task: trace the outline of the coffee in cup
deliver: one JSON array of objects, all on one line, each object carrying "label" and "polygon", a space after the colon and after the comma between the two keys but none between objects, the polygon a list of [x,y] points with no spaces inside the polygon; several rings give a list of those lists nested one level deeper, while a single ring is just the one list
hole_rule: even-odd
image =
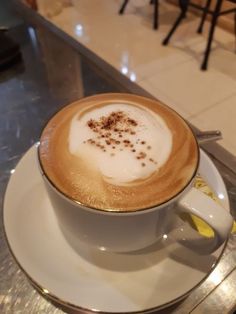
[{"label": "coffee in cup", "polygon": [[64,108],[53,117],[46,126],[41,137],[39,153],[42,166],[48,178],[56,187],[60,191],[68,197],[86,206],[102,210],[121,211],[130,211],[148,208],[162,204],[171,199],[185,188],[192,179],[197,169],[199,157],[198,145],[190,128],[182,118],[172,110],[158,102],[133,95],[107,94],[88,98],[74,103]]},{"label": "coffee in cup", "polygon": [[[218,248],[227,238],[232,226],[232,218],[226,210],[202,193],[193,187],[200,159],[199,146],[191,129],[183,118],[171,109],[157,101],[135,95],[125,94],[103,94],[82,99],[67,106],[54,115],[46,125],[42,133],[38,150],[39,166],[60,227],[67,241],[75,248],[82,242],[99,249],[120,252],[124,252],[142,249],[154,243],[169,231],[169,227],[176,218],[176,211],[182,211],[196,215],[205,221],[214,231],[215,236],[207,245],[207,252],[211,252]],[[190,248],[199,246],[190,239]]]}]

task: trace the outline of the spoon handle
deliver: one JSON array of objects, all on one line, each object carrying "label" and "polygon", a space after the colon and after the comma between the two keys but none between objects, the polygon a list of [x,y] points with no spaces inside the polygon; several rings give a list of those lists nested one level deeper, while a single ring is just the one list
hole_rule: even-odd
[{"label": "spoon handle", "polygon": [[214,131],[207,131],[201,132],[197,134],[196,135],[197,140],[199,144],[203,144],[208,142],[215,141],[222,139],[222,135],[221,131],[217,130],[212,130]]}]

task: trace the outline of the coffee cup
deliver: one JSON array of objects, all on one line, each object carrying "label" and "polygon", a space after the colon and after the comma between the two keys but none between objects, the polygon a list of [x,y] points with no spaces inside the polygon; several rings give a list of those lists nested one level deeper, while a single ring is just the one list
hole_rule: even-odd
[{"label": "coffee cup", "polygon": [[94,248],[116,252],[126,252],[138,250],[148,247],[156,242],[169,232],[170,226],[177,217],[176,212],[184,212],[198,216],[208,224],[214,231],[214,236],[208,244],[207,252],[211,252],[217,249],[227,238],[231,230],[233,221],[231,215],[221,206],[198,190],[194,188],[194,181],[198,172],[200,157],[199,146],[191,128],[184,119],[173,110],[157,101],[135,95],[118,93],[97,95],[85,98],[66,106],[53,116],[46,125],[42,132],[38,149],[39,166],[60,227],[65,237],[72,247],[78,247],[78,243],[84,243]]}]

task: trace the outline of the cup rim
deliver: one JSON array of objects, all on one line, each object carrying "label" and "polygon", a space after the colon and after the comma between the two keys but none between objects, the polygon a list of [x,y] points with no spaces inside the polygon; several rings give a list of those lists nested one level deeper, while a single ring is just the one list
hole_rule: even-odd
[{"label": "cup rim", "polygon": [[42,129],[40,136],[41,140],[42,135],[50,120],[59,112],[69,105],[74,104],[72,103],[83,101],[87,99],[90,99],[98,97],[107,96],[117,96],[122,97],[120,96],[128,97],[133,96],[141,98],[148,100],[156,101],[165,107],[166,107],[181,119],[187,127],[191,133],[195,141],[197,150],[197,159],[196,166],[192,174],[192,175],[182,189],[179,190],[177,194],[174,195],[170,198],[156,205],[151,205],[153,206],[143,208],[128,210],[123,210],[111,208],[105,208],[107,209],[92,207],[94,206],[89,206],[75,199],[58,188],[54,182],[50,178],[47,174],[43,167],[40,157],[40,140],[37,146],[37,157],[39,166],[42,174],[47,180],[56,192],[68,201],[72,202],[72,203],[91,211],[96,211],[102,213],[117,214],[121,215],[122,214],[126,215],[134,213],[140,213],[153,210],[164,206],[173,201],[181,195],[191,183],[195,177],[197,173],[199,167],[200,161],[200,148],[196,136],[193,131],[193,130],[187,121],[177,112],[171,108],[167,105],[156,99],[153,99],[146,97],[134,94],[124,93],[100,93],[102,94],[91,95],[93,96],[84,97],[73,102],[67,104],[55,112],[47,121]]}]

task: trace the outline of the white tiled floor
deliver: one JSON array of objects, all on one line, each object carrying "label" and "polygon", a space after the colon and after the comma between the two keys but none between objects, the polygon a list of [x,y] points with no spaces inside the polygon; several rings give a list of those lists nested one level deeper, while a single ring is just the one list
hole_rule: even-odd
[{"label": "white tiled floor", "polygon": [[187,114],[186,118],[196,115],[220,102],[229,96],[234,94],[236,90],[236,81],[222,73],[214,70],[203,72],[199,70],[199,63],[194,60],[188,60],[188,61],[174,66],[152,76],[148,77],[145,81],[147,82],[157,90],[169,96],[175,106],[185,111]]},{"label": "white tiled floor", "polygon": [[169,45],[165,48],[161,43],[163,38],[170,28],[178,13],[177,9],[163,1],[160,5],[160,26],[157,32],[152,29],[153,6],[149,5],[149,0],[130,0],[124,15],[118,15],[118,10],[123,0],[72,0],[73,6],[62,9],[60,13],[49,19],[55,24],[113,66],[163,102],[172,107],[199,128],[205,130],[216,128],[222,131],[224,139],[219,143],[236,156],[236,141],[235,137],[236,131],[236,68],[235,39],[233,35],[217,27],[212,48],[208,71],[203,72],[199,69],[205,47],[207,30],[210,24],[207,24],[203,36],[196,33],[199,18],[190,14],[174,35]]},{"label": "white tiled floor", "polygon": [[198,126],[202,129],[206,130],[215,129],[219,129],[223,130],[224,138],[222,145],[228,150],[236,153],[236,140],[235,136],[236,126],[236,93],[223,101],[208,109],[192,118],[189,119],[191,123]]}]

